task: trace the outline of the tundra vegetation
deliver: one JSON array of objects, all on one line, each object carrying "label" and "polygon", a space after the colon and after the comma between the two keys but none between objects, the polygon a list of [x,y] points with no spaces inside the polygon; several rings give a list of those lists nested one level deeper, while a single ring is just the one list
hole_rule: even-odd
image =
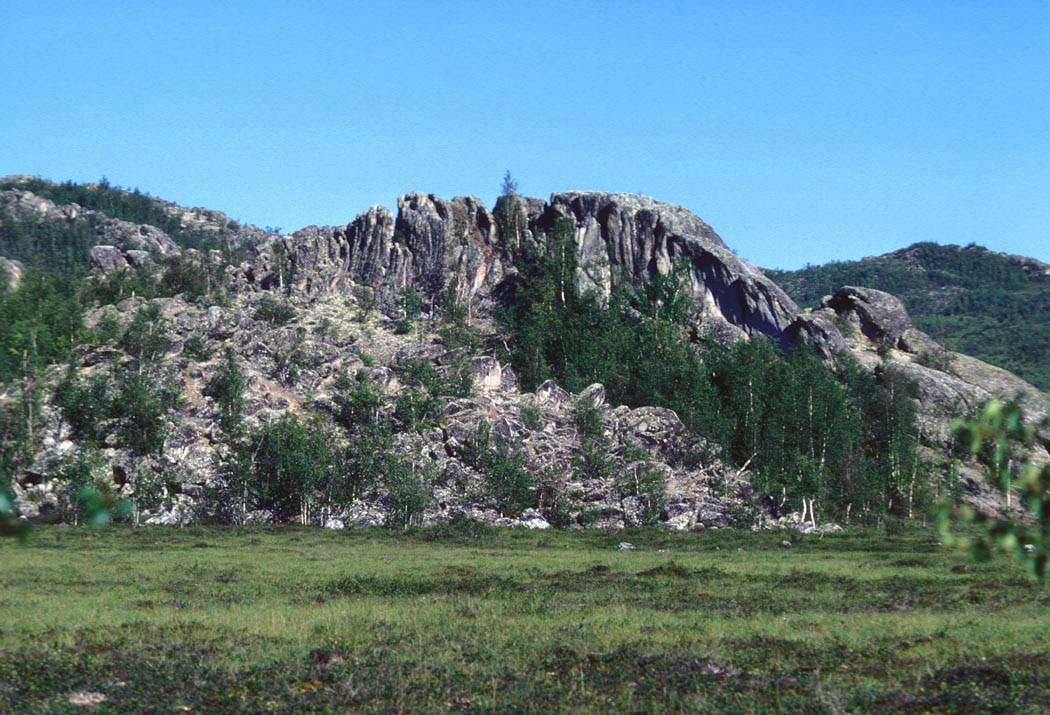
[{"label": "tundra vegetation", "polygon": [[[1040,712],[1050,703],[1046,634],[1050,627],[1050,592],[1031,583],[1006,559],[974,564],[965,554],[942,548],[931,530],[851,529],[848,534],[824,536],[775,533],[726,530],[687,535],[654,528],[624,532],[508,530],[464,523],[430,529],[333,531],[301,528],[35,528],[25,547],[9,539],[0,544],[2,599],[0,642],[0,711],[26,713],[75,712],[71,699],[87,693],[104,697],[100,712],[285,712],[499,711],[504,712]],[[638,549],[617,551],[623,539]]]}]

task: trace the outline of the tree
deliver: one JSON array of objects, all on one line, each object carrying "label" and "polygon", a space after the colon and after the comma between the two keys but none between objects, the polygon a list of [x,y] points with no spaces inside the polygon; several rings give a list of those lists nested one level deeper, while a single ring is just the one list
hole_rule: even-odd
[{"label": "tree", "polygon": [[[1044,580],[1050,553],[1050,464],[1038,464],[1022,456],[1035,440],[1040,430],[1050,429],[1050,416],[1038,424],[1027,423],[1018,401],[1004,402],[994,399],[985,403],[972,418],[955,422],[958,437],[967,450],[982,461],[988,482],[1010,503],[1015,499],[1022,513],[997,517],[979,511],[968,505],[943,504],[937,509],[936,518],[944,544],[967,547],[978,562],[988,560],[996,547],[1015,554],[1033,577],[1040,581]],[[976,537],[961,536],[951,529],[955,521],[977,526],[980,531]]]},{"label": "tree", "polygon": [[513,178],[509,169],[505,173],[501,185],[501,196],[518,196],[518,184]]},{"label": "tree", "polygon": [[244,405],[244,394],[246,383],[244,375],[240,368],[235,352],[228,345],[225,350],[223,362],[214,375],[204,387],[203,394],[214,399],[219,409],[219,424],[230,437],[235,437],[240,427]]},{"label": "tree", "polygon": [[296,521],[307,525],[316,513],[317,495],[321,491],[331,471],[336,468],[337,458],[330,432],[319,419],[303,420],[289,412],[262,424],[237,446],[231,463],[243,472],[243,487],[247,493],[247,501],[257,508],[270,510],[277,521]]}]

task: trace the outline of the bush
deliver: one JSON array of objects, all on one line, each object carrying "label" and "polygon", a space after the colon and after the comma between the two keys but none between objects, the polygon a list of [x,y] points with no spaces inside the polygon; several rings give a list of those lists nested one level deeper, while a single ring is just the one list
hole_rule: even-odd
[{"label": "bush", "polygon": [[273,376],[283,384],[292,385],[299,379],[301,369],[306,365],[306,360],[302,350],[305,340],[305,329],[299,328],[289,340],[285,335],[275,342],[272,353],[274,368]]},{"label": "bush", "polygon": [[663,473],[650,462],[645,460],[634,462],[624,467],[617,477],[615,487],[620,499],[637,497],[642,507],[641,525],[652,525],[659,522],[666,504],[666,486]]},{"label": "bush", "polygon": [[53,403],[66,423],[70,425],[75,440],[85,445],[100,446],[111,428],[108,422],[112,416],[112,383],[106,373],[97,373],[86,381],[81,378],[74,366],[70,365],[64,377],[57,385],[52,397]]},{"label": "bush", "polygon": [[204,387],[203,394],[213,399],[219,408],[219,422],[222,429],[229,435],[233,435],[239,430],[244,406],[244,396],[246,381],[238,363],[236,355],[231,347],[226,347],[223,362],[212,377]]},{"label": "bush", "polygon": [[336,406],[335,421],[348,430],[371,430],[379,426],[380,418],[380,410],[384,401],[369,379],[351,379],[344,369],[333,384],[334,391],[333,400]]},{"label": "bush", "polygon": [[388,490],[386,525],[390,528],[406,528],[419,523],[426,508],[430,505],[432,498],[430,473],[428,469],[419,467],[403,459],[391,459],[385,467],[384,482]]},{"label": "bush", "polygon": [[522,406],[520,412],[520,416],[523,426],[531,432],[537,431],[543,429],[543,419],[544,413],[543,409],[533,403],[529,403]]},{"label": "bush", "polygon": [[491,435],[491,429],[487,421],[480,420],[472,439],[464,446],[463,461],[482,472],[487,492],[503,515],[515,517],[520,515],[524,510],[536,506],[537,496],[533,475],[528,469],[521,445],[494,444]]},{"label": "bush", "polygon": [[283,326],[295,319],[296,313],[294,309],[291,305],[272,296],[266,294],[257,304],[252,314],[253,319],[260,321],[269,323],[275,326]]},{"label": "bush", "polygon": [[185,341],[183,349],[183,355],[192,360],[203,362],[210,360],[212,356],[212,352],[208,347],[203,337],[199,334],[193,334]]},{"label": "bush", "polygon": [[319,505],[317,495],[323,492],[325,484],[338,463],[331,432],[319,420],[305,421],[290,413],[284,413],[279,417],[264,423],[254,430],[236,447],[229,463],[234,469],[229,471],[234,480],[235,494],[239,487],[248,494],[249,505],[255,508],[270,510],[277,521],[297,521],[306,525],[317,512]]},{"label": "bush", "polygon": [[141,372],[133,370],[124,370],[117,381],[117,391],[112,402],[110,414],[118,420],[117,435],[121,443],[130,449],[135,456],[142,456],[161,453],[167,434],[167,420],[169,413],[179,405],[180,386],[174,377],[166,376],[156,380]]},{"label": "bush", "polygon": [[162,317],[159,305],[151,303],[143,306],[135,313],[124,334],[120,341],[120,345],[128,354],[136,359],[141,367],[149,366],[156,362],[171,346],[167,336],[167,321]]},{"label": "bush", "polygon": [[[1022,406],[1016,401],[1006,403],[994,399],[985,403],[973,418],[958,421],[954,424],[959,440],[984,464],[987,482],[1004,497],[1008,507],[1017,504],[1023,513],[994,516],[979,512],[969,505],[945,503],[937,509],[936,518],[944,544],[968,547],[973,557],[979,561],[987,561],[996,548],[1014,553],[1034,578],[1043,582],[1050,559],[1050,466],[1026,457],[1016,458],[1018,454],[1025,454],[1038,439],[1040,430],[1050,429],[1050,415],[1038,424],[1027,424]],[[952,530],[954,520],[977,526],[977,536],[961,535]]]},{"label": "bush", "polygon": [[915,357],[915,362],[922,366],[943,372],[947,372],[951,368],[952,362],[951,354],[947,351],[942,349],[932,349],[920,353]]}]

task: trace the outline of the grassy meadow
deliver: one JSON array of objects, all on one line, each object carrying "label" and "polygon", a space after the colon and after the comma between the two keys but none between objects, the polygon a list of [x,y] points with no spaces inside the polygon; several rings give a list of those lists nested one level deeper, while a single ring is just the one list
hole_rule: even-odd
[{"label": "grassy meadow", "polygon": [[[123,712],[610,712],[1050,712],[1050,587],[1033,585],[1006,556],[982,565],[940,547],[931,531],[860,531],[824,537],[781,532],[531,532],[468,527],[393,533],[380,530],[336,532],[313,529],[147,529],[40,527],[24,546],[8,539],[0,545],[0,713]],[[618,551],[622,540],[636,544],[637,551]]]}]

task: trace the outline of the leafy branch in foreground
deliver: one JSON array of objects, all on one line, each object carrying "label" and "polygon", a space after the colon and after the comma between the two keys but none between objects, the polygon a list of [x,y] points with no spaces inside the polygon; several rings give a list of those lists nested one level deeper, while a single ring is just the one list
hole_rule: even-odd
[{"label": "leafy branch in foreground", "polygon": [[[984,404],[976,416],[968,420],[957,421],[954,426],[961,443],[986,466],[986,479],[1005,497],[1008,509],[1016,497],[1022,510],[1020,515],[995,517],[979,512],[969,505],[942,505],[936,515],[944,543],[968,548],[977,561],[987,561],[996,547],[1014,552],[1034,577],[1040,581],[1044,580],[1050,551],[1050,464],[1037,464],[1029,460],[1016,458],[1020,448],[1031,446],[1041,428],[1050,427],[1050,417],[1037,425],[1025,423],[1023,411],[1017,401],[1005,402],[993,399]],[[977,537],[970,538],[957,535],[950,530],[954,520],[978,526],[981,530]]]}]

